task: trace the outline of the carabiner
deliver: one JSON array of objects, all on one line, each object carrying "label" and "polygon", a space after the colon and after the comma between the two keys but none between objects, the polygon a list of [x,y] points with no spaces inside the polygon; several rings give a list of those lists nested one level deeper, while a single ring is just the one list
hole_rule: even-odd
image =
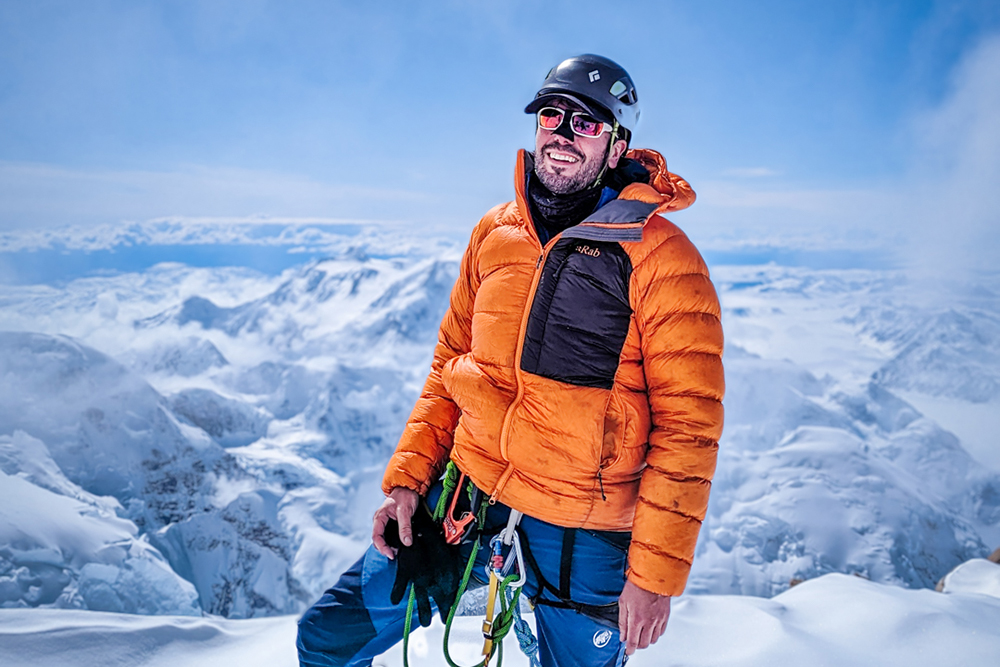
[{"label": "carabiner", "polygon": [[[494,553],[494,557],[486,567],[486,574],[495,573],[500,579],[504,579],[510,572],[516,562],[518,569],[519,579],[509,584],[510,588],[518,588],[526,584],[526,572],[525,563],[518,535],[515,530],[512,534],[512,544],[506,558],[499,557],[499,553],[503,543],[501,535],[494,536],[491,540],[490,546]],[[501,561],[503,567],[490,567]]]}]

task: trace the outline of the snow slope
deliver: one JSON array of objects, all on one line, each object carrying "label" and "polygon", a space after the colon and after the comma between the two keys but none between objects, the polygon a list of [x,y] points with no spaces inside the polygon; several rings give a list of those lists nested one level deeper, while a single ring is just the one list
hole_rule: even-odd
[{"label": "snow slope", "polygon": [[137,535],[138,531],[133,522],[115,516],[120,506],[114,499],[93,496],[66,479],[51,459],[43,443],[17,430],[13,437],[0,436],[0,543],[0,600],[4,606],[36,606],[40,605],[133,613],[200,615],[195,588],[174,572],[162,556]]},{"label": "snow slope", "polygon": [[875,383],[867,386],[864,393],[850,395],[829,387],[791,362],[759,359],[732,346],[726,360],[728,393],[727,432],[689,588],[693,592],[738,593],[769,596],[786,589],[792,580],[809,579],[828,572],[857,573],[874,580],[914,587],[930,587],[956,563],[991,552],[1000,513],[1000,477],[976,465],[954,436]]},{"label": "snow slope", "polygon": [[1000,565],[986,559],[977,558],[963,563],[953,570],[944,578],[942,588],[943,592],[951,594],[981,594],[1000,598]]},{"label": "snow slope", "polygon": [[[737,667],[817,665],[835,667],[939,666],[988,667],[1000,653],[1000,598],[977,592],[945,594],[924,590],[913,591],[869,582],[857,577],[836,574],[809,581],[771,599],[742,596],[685,596],[675,601],[666,634],[652,647],[637,652],[628,662],[633,666]],[[0,664],[11,667],[92,667],[121,664],[137,667],[213,667],[221,662],[248,667],[292,667],[297,664],[294,647],[295,617],[239,621],[32,610],[0,610]],[[437,617],[430,629],[418,629],[410,641],[410,664],[432,667],[446,665],[441,650],[443,627]],[[451,636],[451,655],[461,664],[475,664],[481,647],[480,618],[458,617]],[[505,643],[504,664],[512,667],[529,664],[511,637]],[[376,666],[402,665],[400,645],[374,661]]]},{"label": "snow slope", "polygon": [[[957,563],[989,553],[1000,541],[1000,476],[969,455],[957,438],[898,396],[884,380],[886,367],[905,368],[908,386],[935,387],[944,394],[954,383],[941,377],[941,368],[898,363],[916,350],[936,346],[938,338],[920,333],[938,306],[910,307],[910,287],[901,276],[872,271],[814,271],[770,266],[766,267],[723,267],[717,271],[728,341],[725,362],[727,378],[726,423],[717,474],[689,588],[692,592],[739,593],[769,596],[788,588],[791,582],[831,572],[857,573],[875,580],[913,587],[931,587]],[[966,366],[955,370],[962,374],[972,365],[992,374],[991,358],[970,345]],[[872,321],[878,321],[885,335],[872,336]]]}]

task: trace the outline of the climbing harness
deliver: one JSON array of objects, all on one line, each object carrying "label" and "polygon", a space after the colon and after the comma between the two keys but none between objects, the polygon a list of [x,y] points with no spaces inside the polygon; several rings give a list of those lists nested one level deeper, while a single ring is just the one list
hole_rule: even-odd
[{"label": "climbing harness", "polygon": [[[472,667],[490,667],[493,657],[497,656],[495,667],[501,667],[503,655],[502,641],[513,628],[522,652],[528,657],[532,667],[540,667],[538,641],[520,613],[521,592],[530,567],[538,582],[539,592],[527,603],[532,607],[543,605],[574,610],[614,630],[618,629],[618,604],[590,605],[572,601],[570,588],[573,552],[578,529],[566,528],[563,533],[558,587],[546,579],[532,553],[527,535],[517,529],[523,513],[512,509],[505,528],[489,541],[491,556],[485,569],[488,583],[485,618],[482,627],[484,642],[482,653],[483,659]],[[443,643],[444,658],[450,667],[461,667],[452,658],[449,651],[450,632],[462,595],[466,592],[483,538],[489,505],[487,497],[450,461],[442,481],[442,492],[437,501],[432,519],[441,523],[446,542],[455,547],[471,540],[472,548],[446,622]],[[411,587],[406,613],[403,642],[404,666],[408,667],[408,644],[415,602],[415,592]],[[456,516],[459,498],[462,493],[469,499],[470,509]]]},{"label": "climbing harness", "polygon": [[[572,569],[572,555],[578,529],[565,528],[563,534],[559,573],[559,583],[558,588],[547,580],[533,555],[527,536],[522,534],[522,553],[527,566],[535,575],[539,589],[535,597],[531,601],[534,606],[541,605],[574,610],[614,630],[618,630],[618,602],[602,605],[595,605],[580,603],[572,600],[570,588]],[[541,595],[547,591],[551,598]]]},{"label": "climbing harness", "polygon": [[[487,571],[489,585],[486,608],[486,617],[482,629],[484,637],[483,660],[473,667],[489,667],[492,656],[497,655],[496,667],[501,667],[503,654],[502,640],[513,628],[520,644],[534,667],[538,667],[537,643],[527,622],[521,618],[519,609],[521,588],[526,580],[527,571],[518,533],[517,526],[522,514],[512,509],[506,528],[490,541],[491,556]],[[450,461],[442,482],[443,488],[432,517],[434,521],[441,521],[446,543],[456,546],[469,539],[473,539],[472,549],[451,609],[445,624],[443,647],[445,658],[450,667],[460,667],[449,655],[449,637],[459,600],[467,589],[481,543],[481,538],[489,505],[477,487]],[[403,653],[404,666],[408,667],[408,645],[415,602],[415,590],[411,588],[404,622]],[[458,497],[463,491],[468,493],[471,509],[455,518]]]}]

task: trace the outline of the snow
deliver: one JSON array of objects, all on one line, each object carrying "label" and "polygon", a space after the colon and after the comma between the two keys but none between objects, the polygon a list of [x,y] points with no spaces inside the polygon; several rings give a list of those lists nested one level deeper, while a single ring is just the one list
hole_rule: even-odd
[{"label": "snow", "polygon": [[[360,240],[348,237],[341,253],[271,278],[240,269],[195,269],[165,264],[143,273],[77,280],[60,289],[36,285],[0,291],[0,312],[10,332],[0,334],[0,438],[20,432],[51,454],[51,467],[74,488],[115,503],[109,514],[132,522],[136,535],[182,579],[195,585],[200,611],[239,618],[301,611],[364,549],[371,513],[379,501],[378,478],[418,392],[457,268],[453,250],[432,239],[391,257],[368,251]],[[77,569],[55,578],[71,589]],[[20,462],[29,468],[36,457],[25,455]],[[414,252],[419,247],[434,248],[433,254]]]},{"label": "snow", "polygon": [[[0,286],[0,447],[0,607],[14,607],[89,632],[71,609],[171,615],[171,621],[121,621],[135,632],[206,636],[241,652],[245,626],[226,622],[271,615],[293,635],[287,616],[299,613],[360,555],[367,544],[371,514],[381,499],[380,474],[422,385],[457,267],[458,248],[432,238],[406,241],[395,253],[396,237],[371,232],[323,237],[330,256],[269,276],[246,269],[160,265],[146,271],[74,280],[63,286]],[[927,605],[917,594],[963,563],[974,563],[1000,544],[1000,456],[996,432],[1000,381],[1000,278],[986,274],[976,285],[936,285],[937,293],[896,271],[807,269],[772,265],[714,267],[726,331],[727,417],[716,478],[686,597],[677,602],[675,625],[715,614],[733,617],[731,636],[746,636],[736,618],[753,619],[762,642],[769,622],[816,664],[855,664],[844,636],[822,628],[809,601],[787,602],[814,590],[818,606],[833,601],[852,609],[871,599]],[[702,659],[680,634],[671,641],[670,660],[693,665]],[[929,611],[966,624],[966,607],[938,608],[956,595],[928,599]],[[178,614],[208,614],[207,626],[176,624]],[[832,641],[844,663],[808,652]],[[765,641],[758,655],[784,659]],[[694,642],[708,631],[691,629]]]},{"label": "snow", "polygon": [[[292,559],[287,531],[278,515],[278,497],[203,431],[180,423],[165,399],[139,377],[105,355],[69,339],[40,334],[0,333],[0,372],[7,380],[0,391],[0,419],[14,431],[12,437],[0,436],[0,454],[7,475],[0,481],[14,509],[38,495],[39,521],[31,521],[18,514],[0,544],[0,559],[18,584],[7,589],[12,598],[0,602],[158,613],[208,612],[240,617],[295,612],[315,596],[315,589],[305,590],[289,572]],[[76,549],[75,525],[67,520],[55,527],[43,521],[58,509],[61,516],[85,515],[108,530],[126,533],[115,539],[88,528],[101,543],[141,539],[142,549],[167,574],[128,559],[112,558],[95,547]],[[65,557],[41,564],[27,558],[16,544],[38,544]],[[80,498],[95,507],[95,511],[73,510],[60,501]],[[34,484],[48,496],[24,490]],[[7,546],[13,555],[2,557]],[[344,482],[326,477],[333,485]]]},{"label": "snow", "polygon": [[835,574],[804,583],[770,600],[746,597],[708,596],[685,597],[677,604],[662,643],[665,654],[658,663],[653,653],[639,654],[629,664],[641,667],[658,664],[755,666],[760,665],[850,665],[854,666],[921,665],[992,665],[1000,651],[1000,634],[996,630],[1000,600],[968,596],[945,596],[928,590],[909,591],[869,582],[857,577]]},{"label": "snow", "polygon": [[956,435],[970,455],[987,468],[1000,472],[1000,395],[988,402],[975,403],[957,398],[928,395],[910,391],[896,391],[897,395],[909,403],[917,410]]},{"label": "snow", "polygon": [[1000,599],[1000,565],[989,560],[976,558],[961,564],[947,575],[943,581],[943,592],[950,594],[979,594],[988,595]]},{"label": "snow", "polygon": [[[976,593],[943,594],[925,590],[908,590],[833,573],[799,585],[771,599],[742,596],[684,596],[674,602],[666,634],[654,645],[633,655],[628,664],[640,667],[788,666],[815,665],[870,667],[956,665],[975,667],[993,665],[1000,652],[1000,598]],[[69,664],[87,667],[102,665],[213,667],[221,662],[249,667],[292,667],[297,664],[294,645],[297,619],[289,616],[239,621],[215,618],[195,619],[39,610],[0,610],[0,664],[12,667],[60,667]],[[444,628],[437,617],[429,629],[417,629],[410,641],[410,664],[431,667],[446,666],[441,649]],[[480,618],[457,617],[449,643],[453,658],[465,666],[478,662],[481,645]],[[511,636],[505,641],[504,664],[515,667],[529,664]],[[375,665],[386,667],[402,665],[402,649],[399,645],[374,661]],[[534,619],[530,613],[525,617],[534,628]]]},{"label": "snow", "polygon": [[171,397],[171,406],[174,414],[186,422],[203,430],[222,446],[227,447],[247,445],[259,439],[266,434],[271,415],[265,410],[251,406],[241,401],[227,398],[207,389],[192,388],[181,391]]},{"label": "snow", "polygon": [[[42,605],[66,608],[80,608],[150,614],[199,614],[194,587],[174,572],[160,554],[137,536],[138,531],[133,522],[115,516],[116,502],[92,496],[55,473],[47,479],[29,467],[12,475],[0,470],[0,607],[33,607]],[[52,462],[43,454],[44,445],[17,431],[13,438],[0,438],[0,457],[15,446],[22,452],[35,450],[33,461]],[[64,493],[58,493],[32,483],[31,478],[45,482]],[[4,470],[17,469],[11,456],[4,460]]]},{"label": "snow", "polygon": [[103,667],[119,665],[133,667],[214,667],[221,664],[276,667],[295,666],[294,650],[295,619],[291,617],[241,621],[229,621],[222,619],[161,616],[152,617],[95,612],[33,610],[29,613],[15,610],[0,610],[0,663],[7,667],[45,667],[50,666]]},{"label": "snow", "polygon": [[985,403],[1000,395],[1000,349],[995,345],[1000,336],[1000,316],[976,309],[948,309],[931,315],[919,326],[893,340],[902,349],[876,372],[875,379],[885,386],[897,389],[911,390],[930,395],[960,398],[973,403]]}]

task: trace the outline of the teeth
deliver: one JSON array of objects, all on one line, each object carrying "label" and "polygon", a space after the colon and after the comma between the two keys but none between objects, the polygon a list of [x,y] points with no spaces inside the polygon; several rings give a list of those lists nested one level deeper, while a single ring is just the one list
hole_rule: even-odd
[{"label": "teeth", "polygon": [[557,161],[573,163],[578,161],[578,159],[572,156],[560,153],[551,152],[547,155],[552,159]]}]

